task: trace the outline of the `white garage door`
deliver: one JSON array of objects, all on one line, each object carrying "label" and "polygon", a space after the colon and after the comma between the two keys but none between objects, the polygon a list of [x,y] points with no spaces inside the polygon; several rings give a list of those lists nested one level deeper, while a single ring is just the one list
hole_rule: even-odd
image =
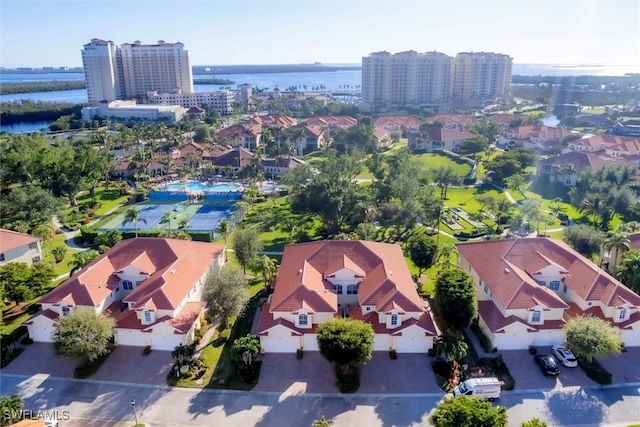
[{"label": "white garage door", "polygon": [[527,349],[531,341],[531,339],[528,335],[524,334],[509,335],[507,334],[496,334],[494,344],[499,350],[510,350]]},{"label": "white garage door", "polygon": [[636,347],[640,346],[640,331],[632,331],[626,330],[622,332],[621,337],[621,341],[624,343],[625,347]]},{"label": "white garage door", "polygon": [[317,334],[305,334],[303,337],[303,346],[305,351],[319,351],[318,345],[317,342]]},{"label": "white garage door", "polygon": [[53,342],[53,335],[56,329],[52,328],[45,328],[41,327],[35,328],[28,327],[29,336],[36,342]]},{"label": "white garage door", "polygon": [[426,353],[431,346],[431,338],[425,336],[424,331],[418,330],[404,330],[401,336],[394,337],[394,342],[397,353]]},{"label": "white garage door", "polygon": [[152,336],[151,341],[151,348],[154,350],[161,350],[174,351],[175,347],[181,344],[183,336],[181,335],[175,335],[177,336],[165,337],[161,336],[155,337],[157,336]]},{"label": "white garage door", "polygon": [[374,340],[374,351],[388,351],[391,346],[391,340],[389,335],[385,334],[376,334]]},{"label": "white garage door", "polygon": [[295,353],[299,346],[299,337],[277,337],[261,336],[260,339],[261,343],[261,347],[268,353]]}]

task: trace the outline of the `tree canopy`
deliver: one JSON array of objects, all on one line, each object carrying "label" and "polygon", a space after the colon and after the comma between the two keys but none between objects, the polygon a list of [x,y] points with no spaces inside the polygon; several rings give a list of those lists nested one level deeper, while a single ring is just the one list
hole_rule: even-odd
[{"label": "tree canopy", "polygon": [[235,255],[244,272],[246,273],[246,268],[251,266],[256,260],[263,247],[262,241],[259,238],[257,229],[254,227],[248,227],[246,228],[237,229],[234,234],[233,247]]},{"label": "tree canopy", "polygon": [[480,398],[464,396],[460,396],[456,398],[446,398],[435,410],[430,416],[429,421],[434,427],[507,427],[507,419],[506,408],[502,406],[498,406],[494,407],[491,403]]},{"label": "tree canopy", "polygon": [[566,335],[566,345],[576,355],[584,358],[591,362],[594,356],[603,356],[609,354],[619,354],[621,350],[621,343],[616,332],[609,323],[596,317],[588,316],[579,316],[570,319],[563,328]]},{"label": "tree canopy", "polygon": [[239,316],[244,310],[248,302],[248,291],[246,287],[247,282],[242,271],[234,267],[229,266],[222,269],[215,270],[207,277],[204,290],[203,299],[213,314],[220,317],[224,325],[228,325],[230,316]]},{"label": "tree canopy", "polygon": [[438,250],[438,245],[434,238],[428,236],[424,233],[415,233],[407,240],[407,249],[412,262],[419,268],[418,275],[421,275],[423,270],[431,267],[437,258]]},{"label": "tree canopy", "polygon": [[372,355],[374,340],[374,332],[371,325],[360,320],[356,320],[343,318],[326,321],[320,324],[316,330],[318,346],[321,354],[326,360],[341,366],[356,366],[371,359]]},{"label": "tree canopy", "polygon": [[83,310],[81,311],[72,311],[68,316],[60,318],[53,337],[53,343],[56,354],[65,357],[81,359],[83,363],[92,362],[109,351],[109,344],[114,335],[115,322],[113,318],[100,316],[90,311]]},{"label": "tree canopy", "polygon": [[50,265],[42,263],[37,263],[32,266],[22,262],[10,262],[0,267],[0,301],[9,300],[17,304],[35,297],[41,295],[46,286],[50,284],[55,275],[55,271]]},{"label": "tree canopy", "polygon": [[616,277],[625,285],[636,293],[640,294],[640,250],[637,249],[626,252],[616,270]]},{"label": "tree canopy", "polygon": [[473,281],[470,275],[460,268],[456,267],[440,271],[436,279],[435,287],[434,308],[435,314],[449,326],[457,329],[461,329],[469,325],[477,317],[478,307],[476,293]]}]

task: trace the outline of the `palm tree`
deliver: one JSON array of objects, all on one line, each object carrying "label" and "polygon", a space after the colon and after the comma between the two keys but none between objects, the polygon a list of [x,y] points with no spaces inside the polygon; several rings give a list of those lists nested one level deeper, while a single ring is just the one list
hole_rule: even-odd
[{"label": "palm tree", "polygon": [[138,211],[134,206],[126,211],[124,215],[124,219],[122,223],[123,226],[129,223],[133,223],[135,231],[135,237],[138,238],[138,233],[137,224],[139,220],[145,224],[147,223],[146,219],[141,217]]},{"label": "palm tree", "polygon": [[[609,232],[603,244],[603,248],[609,251],[609,261],[611,262],[610,256],[612,251],[614,251],[613,270],[616,271],[620,255],[626,250],[630,250],[630,240],[626,233],[618,232]],[[611,267],[611,264],[608,266]]]},{"label": "palm tree", "polygon": [[598,220],[598,216],[602,213],[605,208],[605,204],[603,199],[600,194],[588,194],[584,199],[581,204],[581,209],[582,211],[592,215],[593,219],[593,226],[597,229]]},{"label": "palm tree", "polygon": [[81,269],[85,266],[89,264],[91,261],[99,256],[99,253],[95,250],[90,250],[85,252],[77,252],[73,254],[72,260],[68,262],[68,265],[72,267],[70,271],[70,277],[77,271]]},{"label": "palm tree", "polygon": [[171,352],[171,356],[175,359],[178,364],[178,365],[182,365],[184,362],[185,358],[187,358],[191,353],[190,347],[182,344],[179,344],[179,345],[175,347],[173,351]]},{"label": "palm tree", "polygon": [[229,225],[228,221],[224,220],[223,220],[219,222],[217,229],[223,235],[225,247],[225,262],[227,262],[228,261],[226,248],[227,244],[227,240],[229,229]]},{"label": "palm tree", "polygon": [[636,293],[640,294],[640,250],[632,250],[624,254],[622,261],[617,269],[615,276],[624,284]]},{"label": "palm tree", "polygon": [[442,268],[448,268],[456,264],[453,262],[454,254],[457,258],[458,252],[457,247],[452,244],[444,244],[439,248],[438,255],[438,261],[436,261],[444,267]]},{"label": "palm tree", "polygon": [[2,425],[13,425],[13,423],[19,421],[18,417],[23,415],[23,410],[24,406],[22,398],[17,394],[12,394],[10,395],[3,395],[0,399],[0,409],[3,415]]},{"label": "palm tree", "polygon": [[163,213],[162,221],[167,221],[168,223],[168,231],[171,231],[171,221],[174,217],[174,213],[172,210],[168,210]]},{"label": "palm tree", "polygon": [[263,283],[267,286],[272,285],[275,278],[277,274],[278,268],[275,260],[264,254],[258,261],[258,266],[262,273]]},{"label": "palm tree", "polygon": [[460,360],[466,356],[468,352],[468,346],[464,340],[464,336],[457,330],[450,329],[443,334],[437,337],[434,342],[435,350],[437,355],[446,359],[450,359],[454,371],[456,371]]}]

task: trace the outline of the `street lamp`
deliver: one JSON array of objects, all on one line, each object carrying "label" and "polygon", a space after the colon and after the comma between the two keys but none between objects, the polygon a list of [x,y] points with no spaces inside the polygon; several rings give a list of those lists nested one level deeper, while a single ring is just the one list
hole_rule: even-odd
[{"label": "street lamp", "polygon": [[135,406],[135,400],[133,399],[132,398],[131,403],[133,409],[135,421],[135,425],[137,426],[138,425],[138,421]]}]

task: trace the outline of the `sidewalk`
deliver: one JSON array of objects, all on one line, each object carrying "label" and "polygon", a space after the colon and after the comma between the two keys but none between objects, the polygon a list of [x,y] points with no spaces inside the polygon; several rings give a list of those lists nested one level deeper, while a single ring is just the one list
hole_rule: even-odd
[{"label": "sidewalk", "polygon": [[493,353],[489,353],[485,352],[480,342],[476,336],[470,328],[471,327],[466,327],[464,331],[467,336],[472,344],[477,353],[479,358],[485,358],[483,357],[493,358],[498,356],[500,352]]}]

